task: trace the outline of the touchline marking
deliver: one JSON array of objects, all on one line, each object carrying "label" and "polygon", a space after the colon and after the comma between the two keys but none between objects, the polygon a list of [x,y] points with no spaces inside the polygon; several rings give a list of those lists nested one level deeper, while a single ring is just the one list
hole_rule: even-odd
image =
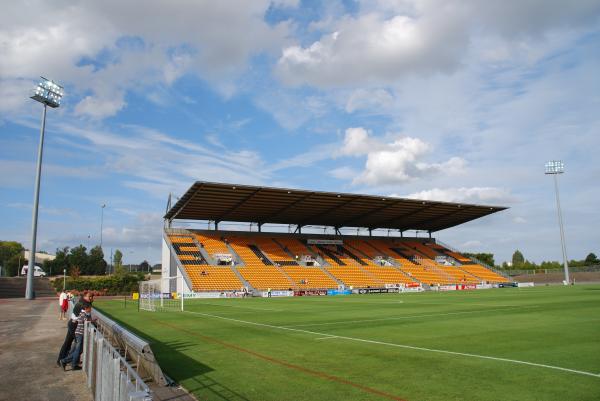
[{"label": "touchline marking", "polygon": [[490,309],[471,311],[450,312],[446,313],[413,315],[397,317],[380,318],[374,319],[354,320],[331,322],[318,323],[310,324],[292,325],[286,327],[304,327],[313,326],[336,325],[341,325],[349,323],[358,323],[380,321],[394,320],[411,319],[423,317],[431,317],[453,315],[469,314],[485,312],[498,311],[502,311],[513,308],[523,309],[526,308],[536,308],[539,306],[518,307],[509,307]]},{"label": "touchline marking", "polygon": [[330,335],[330,336],[316,338],[315,340],[324,340],[337,338],[337,336]]},{"label": "touchline marking", "polygon": [[[505,358],[474,354],[452,351],[400,344],[338,335],[333,335],[335,338],[358,342],[415,350],[452,355],[506,362],[511,363],[539,367],[572,373],[599,378],[600,374],[550,365],[511,359]],[[317,332],[289,327],[272,325],[268,324],[242,320],[205,313],[189,311],[184,311],[184,313],[196,314],[239,323],[271,328],[274,329],[304,333],[323,337],[332,335],[327,333]]]}]

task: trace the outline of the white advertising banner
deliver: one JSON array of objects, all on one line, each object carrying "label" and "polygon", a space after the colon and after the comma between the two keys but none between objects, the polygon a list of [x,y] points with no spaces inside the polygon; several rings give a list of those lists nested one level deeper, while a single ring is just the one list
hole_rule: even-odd
[{"label": "white advertising banner", "polygon": [[[276,290],[272,290],[270,296],[273,297],[289,297],[294,296],[294,292],[285,290],[286,291]],[[261,294],[262,297],[269,297],[269,292],[264,290]]]}]

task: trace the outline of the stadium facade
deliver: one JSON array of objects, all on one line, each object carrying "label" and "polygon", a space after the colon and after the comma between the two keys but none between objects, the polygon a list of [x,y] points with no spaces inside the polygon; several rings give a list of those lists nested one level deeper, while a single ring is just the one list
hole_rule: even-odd
[{"label": "stadium facade", "polygon": [[[508,278],[491,267],[465,256],[455,249],[436,241],[433,233],[506,209],[505,207],[431,201],[378,196],[204,182],[197,182],[173,205],[169,203],[165,217],[162,244],[162,292],[202,297],[235,296],[246,294],[270,296],[293,295],[318,295],[348,293],[415,291],[431,289],[465,289],[484,288],[508,282]],[[174,228],[174,221],[204,222],[209,229],[194,229]],[[415,230],[426,233],[426,237],[406,236],[405,232]],[[222,230],[227,224],[236,224],[239,230]],[[347,235],[349,228],[361,232],[366,235]],[[316,231],[314,226],[323,227],[323,234]],[[266,230],[273,226],[280,230]]]}]

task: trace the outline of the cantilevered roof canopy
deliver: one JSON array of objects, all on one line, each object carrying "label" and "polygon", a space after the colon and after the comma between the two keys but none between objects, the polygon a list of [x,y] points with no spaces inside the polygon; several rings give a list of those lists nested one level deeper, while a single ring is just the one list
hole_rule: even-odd
[{"label": "cantilevered roof canopy", "polygon": [[197,181],[188,190],[166,214],[165,219],[172,219],[225,221],[290,224],[303,226],[308,225],[320,225],[336,227],[359,227],[410,230],[436,231],[451,227],[506,209],[505,207],[429,201],[391,197],[254,186],[205,182]]}]

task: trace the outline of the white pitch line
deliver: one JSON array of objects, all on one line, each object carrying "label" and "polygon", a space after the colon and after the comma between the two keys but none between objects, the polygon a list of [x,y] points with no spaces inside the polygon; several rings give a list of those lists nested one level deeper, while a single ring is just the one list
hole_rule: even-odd
[{"label": "white pitch line", "polygon": [[317,340],[324,340],[337,338],[337,336],[327,336],[325,337],[321,337],[314,339]]},{"label": "white pitch line", "polygon": [[286,327],[304,327],[313,326],[336,325],[341,325],[351,323],[357,323],[370,322],[381,321],[396,320],[411,319],[423,317],[432,317],[453,315],[457,315],[478,313],[496,311],[501,311],[508,310],[516,308],[520,309],[531,308],[536,308],[539,306],[529,306],[527,307],[509,307],[490,309],[471,311],[464,311],[443,313],[414,315],[397,317],[380,318],[374,319],[352,320],[332,322],[316,323],[310,324],[292,325]]},{"label": "white pitch line", "polygon": [[192,306],[195,305],[207,305],[223,307],[237,308],[254,310],[269,311],[275,311],[280,312],[284,310],[280,309],[264,308],[251,307],[235,305],[230,305],[218,304],[203,302],[196,302],[198,303],[193,303]]},{"label": "white pitch line", "polygon": [[600,374],[550,365],[512,359],[460,352],[444,350],[415,346],[351,337],[336,335],[331,335],[327,333],[317,332],[289,327],[273,325],[231,318],[206,313],[187,311],[183,313],[189,313],[245,324],[281,330],[317,335],[323,337],[327,336],[352,341],[386,346],[414,350],[460,356],[505,362],[517,364],[544,368],[600,378]]}]

